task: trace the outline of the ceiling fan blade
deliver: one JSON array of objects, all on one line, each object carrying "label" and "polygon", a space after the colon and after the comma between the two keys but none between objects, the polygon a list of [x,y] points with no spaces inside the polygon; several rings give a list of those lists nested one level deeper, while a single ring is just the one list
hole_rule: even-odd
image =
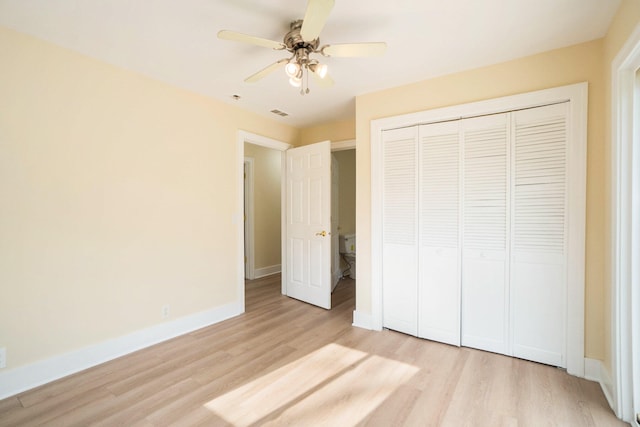
[{"label": "ceiling fan blade", "polygon": [[238,41],[247,43],[263,47],[271,48],[276,50],[280,50],[285,49],[286,46],[283,43],[270,40],[249,35],[232,31],[226,30],[220,30],[217,35],[219,39]]},{"label": "ceiling fan blade", "polygon": [[245,79],[245,82],[252,83],[258,81],[279,68],[283,67],[290,59],[282,59],[268,66],[254,74]]},{"label": "ceiling fan blade", "polygon": [[319,35],[324,26],[329,15],[334,5],[335,0],[309,0],[300,32],[300,34],[304,41],[310,42],[316,39]]},{"label": "ceiling fan blade", "polygon": [[382,42],[371,42],[369,43],[357,43],[341,44],[327,45],[321,48],[321,53],[326,56],[339,57],[365,57],[382,56],[386,51],[386,43]]},{"label": "ceiling fan blade", "polygon": [[323,77],[320,77],[316,72],[312,71],[311,73],[318,85],[322,87],[329,87],[333,86],[335,82],[334,81],[331,77],[331,76],[327,74]]}]

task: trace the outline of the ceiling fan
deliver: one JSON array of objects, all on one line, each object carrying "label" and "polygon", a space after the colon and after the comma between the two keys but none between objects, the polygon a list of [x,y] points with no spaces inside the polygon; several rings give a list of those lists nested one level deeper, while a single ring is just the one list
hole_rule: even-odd
[{"label": "ceiling fan", "polygon": [[295,21],[290,24],[290,30],[284,35],[283,42],[275,41],[228,30],[222,30],[218,32],[218,38],[248,43],[259,46],[291,52],[291,57],[281,59],[245,79],[249,83],[256,82],[271,73],[280,68],[284,67],[290,83],[293,87],[299,87],[302,95],[309,93],[308,82],[309,74],[313,75],[322,86],[330,86],[335,83],[327,73],[327,66],[311,56],[318,54],[328,57],[367,57],[384,55],[386,48],[386,42],[355,43],[337,44],[320,46],[319,35],[334,5],[335,0],[309,0],[305,14],[303,19]]}]

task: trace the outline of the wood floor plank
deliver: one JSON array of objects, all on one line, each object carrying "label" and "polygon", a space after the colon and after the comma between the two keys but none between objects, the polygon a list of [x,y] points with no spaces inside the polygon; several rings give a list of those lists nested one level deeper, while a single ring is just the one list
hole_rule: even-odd
[{"label": "wood floor plank", "polygon": [[267,425],[394,426],[487,426],[496,427],[581,426],[615,427],[625,425],[613,415],[598,384],[568,375],[559,369],[500,355],[427,341],[391,331],[373,332],[351,326],[355,300],[354,280],[342,280],[332,295],[332,310],[325,310],[281,295],[279,274],[246,282],[246,313],[10,398],[0,401],[0,426],[217,426]]},{"label": "wood floor plank", "polygon": [[0,400],[0,414],[4,414],[21,409],[23,407],[21,403],[17,397],[11,397],[6,399]]},{"label": "wood floor plank", "polygon": [[189,419],[196,424],[204,420],[197,414],[213,414],[208,410],[204,411],[200,410],[210,401],[259,376],[274,365],[279,366],[285,362],[295,351],[292,347],[280,346],[260,355],[248,354],[232,358],[229,363],[222,365],[213,365],[206,369],[195,374],[191,377],[201,385],[198,389],[179,398],[162,408],[149,414],[146,418],[159,425],[167,425]]},{"label": "wood floor plank", "polygon": [[136,400],[131,400],[128,406],[115,412],[93,424],[97,426],[102,426],[129,425],[135,422],[149,421],[145,419],[146,415],[164,406],[168,403],[185,394],[198,388],[200,384],[189,378],[187,378],[164,387],[155,389],[157,390],[145,398]]},{"label": "wood floor plank", "polygon": [[112,399],[113,395],[107,390],[103,388],[95,388],[80,394],[75,394],[69,398],[64,395],[55,396],[36,405],[18,410],[0,414],[0,426],[26,426],[61,425],[65,424],[60,420],[65,415],[95,401],[104,401]]},{"label": "wood floor plank", "polygon": [[428,348],[424,347],[418,353],[424,353],[416,365],[423,367],[420,371],[412,380],[410,384],[422,391],[411,411],[406,416],[408,425],[419,425],[427,420],[430,425],[440,426],[458,390],[458,384],[461,380],[464,368],[471,352],[465,350],[456,352],[452,347],[440,344]]},{"label": "wood floor plank", "polygon": [[[360,426],[377,427],[400,426],[410,425],[408,417],[412,409],[416,406],[419,399],[422,394],[422,391],[412,386],[402,385],[390,397],[385,400],[384,404],[379,406],[361,422],[356,425]],[[424,426],[424,420],[419,420],[420,426]]]}]

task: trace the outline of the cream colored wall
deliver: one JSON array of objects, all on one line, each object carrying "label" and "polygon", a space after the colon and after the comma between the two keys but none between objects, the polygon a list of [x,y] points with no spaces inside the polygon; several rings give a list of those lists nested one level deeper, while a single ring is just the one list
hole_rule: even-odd
[{"label": "cream colored wall", "polygon": [[[604,51],[604,59],[603,63],[605,79],[605,146],[604,157],[605,180],[604,184],[605,194],[605,253],[610,255],[612,248],[612,235],[609,231],[612,225],[611,219],[612,213],[610,208],[612,200],[611,189],[612,181],[611,158],[611,118],[612,114],[611,107],[611,95],[612,63],[632,32],[640,23],[640,0],[623,0],[603,41]],[[611,339],[612,325],[611,298],[612,294],[611,269],[611,260],[608,255],[604,260],[604,293],[603,297],[604,313],[604,365],[611,373],[612,361]]]},{"label": "cream colored wall", "polygon": [[355,213],[356,204],[355,199],[356,194],[355,191],[355,149],[332,152],[338,162],[339,172],[339,225],[338,230],[340,234],[356,234]]},{"label": "cream colored wall", "polygon": [[0,201],[0,290],[0,345],[8,349],[8,368],[16,367],[160,323],[161,305],[171,304],[171,319],[231,302],[235,297],[234,255],[238,244],[232,220],[238,190],[230,177],[235,176],[235,134],[239,128],[300,145],[327,139],[338,141],[357,137],[357,173],[358,273],[357,310],[370,313],[370,172],[369,125],[373,119],[573,83],[588,80],[589,88],[586,326],[586,356],[601,359],[610,367],[610,318],[609,211],[603,208],[610,201],[609,134],[610,63],[640,18],[640,1],[623,0],[606,39],[358,97],[356,118],[297,130],[219,102],[207,99],[0,27]]},{"label": "cream colored wall", "polygon": [[370,190],[370,121],[375,119],[510,95],[585,81],[589,82],[587,192],[586,271],[585,356],[602,360],[604,356],[604,260],[607,256],[604,247],[606,232],[604,220],[605,186],[605,149],[604,126],[605,107],[604,103],[605,87],[603,72],[603,40],[599,40],[486,67],[422,81],[417,83],[356,97],[356,145],[357,149],[356,174],[356,190],[357,194],[356,221],[358,225],[358,261],[356,298],[357,310],[365,314],[371,312],[371,291]]},{"label": "cream colored wall", "polygon": [[281,264],[281,152],[276,150],[251,144],[245,142],[245,157],[252,157],[254,161],[254,242],[255,269],[257,269]]},{"label": "cream colored wall", "polygon": [[304,128],[300,130],[300,140],[298,145],[306,145],[327,140],[334,142],[339,141],[355,139],[355,131],[356,127],[354,118],[350,118],[312,126]]},{"label": "cream colored wall", "polygon": [[298,139],[298,130],[228,105],[205,98],[0,27],[0,347],[7,347],[8,370],[161,323],[161,306],[170,303],[172,319],[220,306],[236,300],[236,254],[240,244],[232,218],[238,205],[236,136],[238,128],[292,143]]}]

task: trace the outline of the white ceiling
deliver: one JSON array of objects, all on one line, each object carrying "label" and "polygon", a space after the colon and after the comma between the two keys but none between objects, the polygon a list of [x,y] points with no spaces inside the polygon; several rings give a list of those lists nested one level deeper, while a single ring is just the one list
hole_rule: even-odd
[{"label": "white ceiling", "polygon": [[[219,30],[226,29],[279,41],[288,30],[290,21],[303,18],[307,0],[0,0],[0,25],[33,35],[109,63],[141,73],[171,84],[227,102],[289,124],[301,127],[337,119],[351,118],[355,113],[355,96],[454,72],[483,66],[603,37],[621,0],[338,0],[320,36],[321,44],[385,41],[388,45],[387,53],[381,58],[328,58],[324,60],[337,84],[330,88],[321,88],[310,81],[311,94],[303,96],[289,84],[283,70],[278,70],[257,83],[243,83],[244,78],[287,55],[281,52],[236,42],[219,40],[216,35]],[[285,118],[269,113],[274,108],[291,114]],[[231,99],[234,93],[243,97],[238,101]]]}]

